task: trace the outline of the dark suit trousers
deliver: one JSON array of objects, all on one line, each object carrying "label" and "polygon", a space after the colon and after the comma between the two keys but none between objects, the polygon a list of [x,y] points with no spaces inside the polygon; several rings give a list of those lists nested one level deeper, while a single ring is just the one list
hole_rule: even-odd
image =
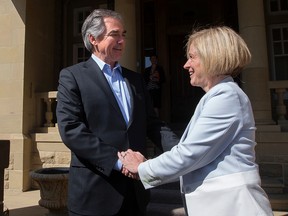
[{"label": "dark suit trousers", "polygon": [[[141,211],[138,206],[137,201],[137,199],[135,195],[135,190],[132,184],[130,187],[127,191],[128,191],[124,199],[124,201],[121,207],[121,208],[117,214],[110,216],[145,216],[146,214],[146,212],[141,212]],[[87,215],[80,215],[69,211],[69,216],[89,216]],[[100,215],[88,215],[91,216],[102,216]]]}]

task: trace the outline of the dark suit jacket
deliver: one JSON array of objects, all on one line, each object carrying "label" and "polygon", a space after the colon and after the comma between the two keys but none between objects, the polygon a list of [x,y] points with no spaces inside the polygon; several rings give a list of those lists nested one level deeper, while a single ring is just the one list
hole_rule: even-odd
[{"label": "dark suit jacket", "polygon": [[60,73],[57,100],[57,121],[60,134],[65,145],[71,150],[72,154],[69,176],[69,185],[68,208],[73,211],[79,214],[108,215],[116,214],[120,209],[123,199],[127,192],[127,186],[133,184],[136,191],[139,191],[137,199],[144,210],[148,200],[145,198],[147,194],[140,181],[130,179],[124,176],[118,171],[112,170],[118,158],[116,152],[126,150],[130,148],[146,155],[146,134],[156,145],[161,146],[165,141],[168,145],[168,149],[173,145],[177,144],[178,139],[164,123],[155,118],[148,94],[143,80],[141,74],[122,68],[122,74],[127,84],[131,98],[132,113],[128,125],[126,124],[116,100],[110,87],[103,73],[91,57],[89,60],[64,69]]}]

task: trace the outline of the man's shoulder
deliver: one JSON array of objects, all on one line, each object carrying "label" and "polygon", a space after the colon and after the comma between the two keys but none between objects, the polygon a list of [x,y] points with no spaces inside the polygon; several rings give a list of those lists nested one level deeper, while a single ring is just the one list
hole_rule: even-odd
[{"label": "man's shoulder", "polygon": [[141,74],[137,72],[122,66],[121,65],[122,71],[122,73],[134,75],[139,76],[137,75],[141,75]]},{"label": "man's shoulder", "polygon": [[67,70],[72,72],[81,71],[86,69],[92,66],[93,64],[93,68],[96,64],[97,65],[93,60],[94,59],[90,58],[86,61],[80,62],[66,67],[64,68],[63,69],[63,70]]},{"label": "man's shoulder", "polygon": [[87,67],[91,66],[91,63],[93,65],[98,64],[91,58],[90,58],[85,61],[80,62],[70,66],[71,67]]},{"label": "man's shoulder", "polygon": [[131,73],[134,72],[132,73],[136,73],[136,72],[132,70],[125,67],[121,66],[122,70],[123,71]]},{"label": "man's shoulder", "polygon": [[137,80],[143,80],[143,77],[141,73],[137,72],[127,68],[123,67],[122,68],[122,73],[123,77],[128,79],[131,83],[132,80],[136,81]]}]

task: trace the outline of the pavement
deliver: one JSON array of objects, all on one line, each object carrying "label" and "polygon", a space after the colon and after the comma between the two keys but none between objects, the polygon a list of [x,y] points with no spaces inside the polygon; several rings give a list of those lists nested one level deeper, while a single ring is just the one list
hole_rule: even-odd
[{"label": "pavement", "polygon": [[[38,190],[34,190],[23,192],[18,192],[7,190],[5,190],[4,193],[4,210],[5,208],[9,210],[9,216],[44,216],[49,214],[49,211],[45,208],[38,205],[38,201],[40,200],[40,191]],[[274,211],[274,216],[288,216],[288,212]]]},{"label": "pavement", "polygon": [[48,209],[45,208],[38,205],[38,201],[40,200],[40,191],[38,190],[33,190],[25,192],[19,192],[7,190],[5,190],[4,193],[4,210],[7,209],[9,210],[9,216],[44,216],[48,214],[49,213]]}]

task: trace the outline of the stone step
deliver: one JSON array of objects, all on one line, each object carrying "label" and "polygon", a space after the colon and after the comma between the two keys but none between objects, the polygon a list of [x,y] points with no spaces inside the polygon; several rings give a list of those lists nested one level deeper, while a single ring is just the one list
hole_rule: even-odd
[{"label": "stone step", "polygon": [[181,195],[179,190],[163,189],[152,189],[151,192],[151,199],[150,197],[151,202],[156,203],[172,204],[176,204],[178,205],[183,203],[182,200]]},{"label": "stone step", "polygon": [[148,206],[147,216],[185,216],[185,212],[183,206],[178,204],[173,204],[155,203],[150,203]]},{"label": "stone step", "polygon": [[282,194],[268,194],[269,199],[272,207],[273,211],[288,211],[288,194],[286,193]]},{"label": "stone step", "polygon": [[265,190],[267,194],[283,194],[284,192],[285,186],[283,182],[282,178],[274,177],[262,177],[261,182],[262,182],[261,185],[264,190]]},{"label": "stone step", "polygon": [[152,189],[165,189],[176,190],[180,191],[180,181],[176,181],[174,182],[165,184],[158,186],[155,188]]},{"label": "stone step", "polygon": [[258,132],[281,132],[281,126],[279,125],[256,125],[257,131]]},{"label": "stone step", "polygon": [[261,185],[264,190],[265,190],[267,194],[272,207],[273,211],[288,211],[288,194],[285,188],[285,184],[283,182],[283,178],[277,177],[262,177],[261,181],[262,183]]},{"label": "stone step", "polygon": [[185,216],[185,212],[183,206],[183,204],[180,191],[179,182],[174,182],[176,183],[171,183],[159,186],[150,190],[151,192],[151,197],[150,202],[147,208],[147,216]]}]

